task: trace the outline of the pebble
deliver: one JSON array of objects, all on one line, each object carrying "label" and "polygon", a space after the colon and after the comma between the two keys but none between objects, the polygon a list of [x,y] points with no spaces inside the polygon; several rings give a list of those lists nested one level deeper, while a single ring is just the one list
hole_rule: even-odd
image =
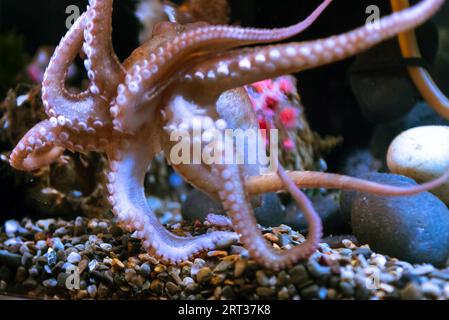
[{"label": "pebble", "polygon": [[56,237],[55,236],[52,240],[52,248],[57,251],[62,250],[64,250],[64,245],[61,240],[60,238]]},{"label": "pebble", "polygon": [[[408,176],[421,183],[435,179],[443,175],[449,169],[449,126],[425,126],[411,129],[402,133],[393,141],[389,149],[388,154],[387,161],[389,169],[394,173]],[[449,181],[431,192],[436,195],[449,206]]]},{"label": "pebble", "polygon": [[205,268],[200,269],[196,276],[198,283],[205,283],[209,282],[212,278],[213,272],[212,274],[212,270],[208,267],[203,267]]},{"label": "pebble", "polygon": [[267,287],[270,286],[270,280],[268,276],[266,275],[264,271],[260,270],[256,272],[256,279],[259,285],[263,287]]},{"label": "pebble", "polygon": [[20,266],[17,270],[15,277],[15,281],[19,283],[22,283],[27,278],[28,274],[28,272],[26,268],[22,266]]},{"label": "pebble", "polygon": [[446,284],[444,287],[444,294],[446,299],[449,299],[449,284]]},{"label": "pebble", "polygon": [[222,260],[216,267],[215,267],[213,271],[217,273],[224,272],[233,267],[234,265],[235,264],[231,261]]},{"label": "pebble", "polygon": [[96,270],[98,263],[98,261],[94,259],[92,260],[88,263],[88,268],[90,272],[92,272]]},{"label": "pebble", "polygon": [[[4,242],[0,241],[0,250],[14,248],[18,254],[9,252],[20,257],[20,264],[17,268],[0,265],[0,283],[3,288],[25,290],[35,294],[36,288],[40,288],[38,295],[54,296],[58,285],[58,298],[83,299],[176,299],[282,299],[286,300],[313,299],[394,299],[421,295],[421,299],[446,299],[449,292],[446,270],[440,270],[431,265],[414,265],[382,255],[366,246],[359,247],[356,241],[346,240],[343,245],[340,238],[337,249],[321,243],[320,251],[313,255],[309,261],[275,273],[262,269],[251,259],[240,256],[239,252],[245,253],[240,245],[233,245],[227,249],[222,249],[228,253],[222,257],[207,253],[202,254],[193,262],[187,261],[178,266],[170,266],[158,261],[146,253],[140,253],[140,247],[133,253],[128,250],[130,234],[124,231],[119,238],[101,232],[113,229],[115,224],[109,222],[107,228],[98,228],[97,234],[88,234],[73,238],[69,233],[62,241],[66,242],[65,250],[54,250],[51,231],[47,233],[49,250],[42,252],[37,250],[35,241],[24,241],[21,236],[12,238],[21,245],[18,250],[15,246],[4,247]],[[292,241],[292,247],[305,239],[286,225],[273,228],[262,228],[263,234],[272,234],[280,242],[284,235]],[[69,275],[65,270],[76,265],[80,273],[80,290],[69,291],[64,285]],[[379,274],[380,286],[378,290],[371,290],[366,287],[368,277],[374,273]],[[68,262],[66,258],[76,253],[83,259],[73,264]],[[27,222],[30,230],[35,230],[27,236],[31,240],[40,229]],[[54,253],[58,256],[56,264],[50,268],[48,257]],[[73,222],[62,223],[58,221],[52,229],[62,225],[72,228]],[[101,249],[100,243],[109,244],[113,247],[111,251]],[[194,235],[188,224],[177,227]],[[195,231],[203,227],[195,223]],[[0,239],[4,239],[5,234],[0,232]],[[215,228],[204,223],[205,228]],[[78,251],[81,243],[84,251]],[[84,223],[88,225],[89,219],[85,218]],[[418,292],[413,293],[413,285]]]},{"label": "pebble", "polygon": [[166,285],[166,289],[169,294],[171,295],[175,295],[180,293],[181,292],[181,288],[179,286],[172,282],[168,282]]},{"label": "pebble", "polygon": [[193,264],[191,268],[191,276],[196,276],[199,271],[205,266],[206,262],[202,259],[196,258],[198,259],[195,259]]},{"label": "pebble", "polygon": [[17,254],[10,253],[9,251],[4,250],[0,250],[0,265],[2,265],[3,264],[12,268],[16,268],[20,265],[21,261],[21,256]]},{"label": "pebble", "polygon": [[9,220],[4,223],[5,233],[14,235],[19,229],[20,227],[19,221],[18,223],[16,220]]},{"label": "pebble", "polygon": [[150,264],[146,262],[147,263],[142,264],[140,268],[140,271],[143,276],[148,277],[151,273],[152,269]]},{"label": "pebble", "polygon": [[[440,200],[430,193],[423,193],[418,195],[405,197],[382,197],[370,194],[356,193],[351,208],[351,216],[353,232],[359,241],[369,244],[370,248],[377,252],[395,257],[399,259],[418,264],[423,263],[429,263],[439,266],[444,266],[449,256],[449,214],[449,210]],[[405,177],[395,175],[372,173],[364,178],[375,182],[399,186],[408,186],[415,185],[414,181]]]},{"label": "pebble", "polygon": [[153,293],[159,296],[162,295],[164,288],[164,284],[161,280],[157,279],[156,279],[151,282],[150,289]]},{"label": "pebble", "polygon": [[57,263],[57,255],[55,251],[53,249],[49,248],[46,254],[47,256],[47,261],[48,265],[53,266]]},{"label": "pebble", "polygon": [[113,267],[117,267],[121,269],[124,269],[125,268],[125,264],[124,266],[123,262],[116,258],[113,258],[111,264]]},{"label": "pebble", "polygon": [[112,250],[112,245],[107,243],[102,243],[99,245],[101,249],[108,252]]},{"label": "pebble", "polygon": [[50,230],[50,227],[55,225],[56,223],[55,219],[51,219],[51,218],[49,219],[44,219],[36,221],[36,225],[46,231]]},{"label": "pebble", "polygon": [[224,298],[231,300],[231,299],[235,299],[235,294],[231,286],[225,286],[223,289],[222,293]]},{"label": "pebble", "polygon": [[54,288],[58,285],[58,281],[56,279],[52,278],[50,279],[48,279],[42,282],[43,286],[47,287],[48,288]]},{"label": "pebble", "polygon": [[81,255],[76,252],[71,252],[67,258],[67,262],[71,263],[72,264],[76,264],[80,262],[81,260]]},{"label": "pebble", "polygon": [[183,286],[187,287],[188,286],[195,283],[195,281],[190,277],[185,277],[182,281]]},{"label": "pebble", "polygon": [[300,264],[291,269],[289,273],[290,273],[292,283],[299,285],[303,284],[309,281],[310,279],[310,277],[305,267],[305,266]]},{"label": "pebble", "polygon": [[407,284],[404,289],[402,289],[400,293],[402,298],[406,300],[420,300],[423,298],[423,294],[419,285],[415,283],[411,282],[412,283]]},{"label": "pebble", "polygon": [[425,282],[422,286],[422,288],[421,288],[424,295],[428,296],[428,297],[436,299],[442,295],[442,289],[437,285],[431,282]]},{"label": "pebble", "polygon": [[317,299],[319,296],[320,291],[320,287],[318,285],[314,284],[303,288],[300,291],[300,296],[305,299]]},{"label": "pebble", "polygon": [[243,260],[238,260],[235,265],[234,270],[234,277],[236,278],[240,278],[245,272],[247,268],[247,261],[242,259]]},{"label": "pebble", "polygon": [[268,299],[275,295],[276,293],[276,292],[273,288],[265,287],[259,287],[256,289],[256,293],[260,298],[264,299]]},{"label": "pebble", "polygon": [[97,286],[95,285],[91,285],[87,287],[87,291],[91,299],[92,297],[92,299],[96,298],[97,294]]},{"label": "pebble", "polygon": [[313,260],[312,260],[308,262],[307,267],[308,270],[311,275],[316,278],[321,280],[330,276],[331,272],[331,268],[329,267],[320,265],[317,261]]}]

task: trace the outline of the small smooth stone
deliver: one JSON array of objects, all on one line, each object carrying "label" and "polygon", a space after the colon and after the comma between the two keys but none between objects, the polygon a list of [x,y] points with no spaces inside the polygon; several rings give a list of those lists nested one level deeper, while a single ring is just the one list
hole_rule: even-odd
[{"label": "small smooth stone", "polygon": [[257,281],[260,286],[265,287],[269,286],[270,284],[269,278],[267,276],[264,272],[265,271],[260,270],[256,272],[256,277]]},{"label": "small smooth stone", "polygon": [[298,265],[296,266],[290,270],[291,281],[293,284],[300,285],[305,283],[310,280],[310,277],[304,265]]},{"label": "small smooth stone", "polygon": [[231,286],[225,286],[223,289],[222,293],[224,298],[229,299],[233,299],[235,298],[235,294]]},{"label": "small smooth stone", "polygon": [[9,234],[13,234],[19,230],[20,226],[19,222],[18,222],[15,220],[9,220],[4,223],[5,233]]},{"label": "small smooth stone", "polygon": [[195,281],[190,277],[185,277],[182,281],[182,285],[186,287],[190,285],[195,283]]},{"label": "small smooth stone", "polygon": [[87,287],[87,291],[88,293],[91,298],[95,298],[97,294],[97,289],[96,285],[91,285]]},{"label": "small smooth stone", "polygon": [[157,295],[161,295],[163,293],[164,287],[164,283],[158,279],[152,281],[150,286],[150,290]]},{"label": "small smooth stone", "polygon": [[198,282],[201,283],[206,283],[210,281],[212,277],[212,271],[209,267],[205,267],[201,269],[196,276]]},{"label": "small smooth stone", "polygon": [[5,265],[12,268],[17,268],[21,263],[21,256],[16,254],[11,253],[5,250],[0,250],[0,265],[4,264]]},{"label": "small smooth stone", "polygon": [[235,265],[234,272],[234,277],[237,278],[241,277],[245,272],[247,268],[247,261],[242,259],[243,260],[238,260]]},{"label": "small smooth stone", "polygon": [[425,296],[436,299],[440,297],[441,296],[443,292],[441,288],[437,285],[431,282],[427,282],[422,285],[422,292],[423,292]]},{"label": "small smooth stone", "polygon": [[56,237],[52,239],[52,248],[57,251],[62,250],[64,250],[64,245],[61,240],[60,238]]},{"label": "small smooth stone", "polygon": [[[413,196],[399,197],[383,197],[370,194],[356,193],[351,208],[351,217],[354,234],[360,242],[369,244],[370,248],[374,251],[416,264],[430,263],[434,265],[444,267],[449,257],[449,217],[449,209],[436,197],[428,192]],[[416,185],[414,181],[406,177],[387,174],[370,174],[363,178],[374,182],[404,187]]]},{"label": "small smooth stone", "polygon": [[317,299],[319,296],[320,291],[320,287],[317,285],[313,284],[313,285],[308,286],[300,290],[300,294],[302,298],[307,299]]},{"label": "small smooth stone", "polygon": [[199,284],[197,283],[191,283],[186,286],[185,291],[188,294],[193,294],[198,292],[201,288]]},{"label": "small smooth stone", "polygon": [[99,245],[102,250],[107,251],[108,251],[108,252],[112,250],[112,245],[107,243],[102,243]]},{"label": "small smooth stone", "polygon": [[446,299],[449,299],[449,284],[446,284],[444,287],[444,294]]},{"label": "small smooth stone", "polygon": [[71,263],[72,264],[76,264],[80,262],[81,261],[81,257],[80,254],[79,254],[75,252],[71,252],[67,258],[67,262]]},{"label": "small smooth stone", "polygon": [[20,266],[17,270],[15,278],[16,282],[21,283],[27,278],[28,274],[26,267]]},{"label": "small smooth stone", "polygon": [[146,262],[147,263],[142,264],[140,268],[140,272],[143,276],[148,277],[151,273],[151,266],[150,264]]},{"label": "small smooth stone", "polygon": [[271,298],[276,292],[275,291],[273,288],[262,287],[258,287],[256,290],[256,293],[260,298],[265,299]]},{"label": "small smooth stone", "polygon": [[58,285],[58,281],[56,279],[52,278],[53,279],[50,279],[43,281],[42,285],[48,288],[54,288]]},{"label": "small smooth stone", "polygon": [[[443,175],[449,167],[449,126],[427,126],[411,129],[404,132],[395,139],[390,146],[387,157],[387,163],[390,170],[394,173],[410,177],[421,183],[435,179]],[[440,187],[430,191],[436,195],[449,206],[449,181]]]},{"label": "small smooth stone", "polygon": [[166,289],[169,294],[171,295],[175,295],[181,292],[181,289],[176,284],[172,282],[168,282],[166,285]]},{"label": "small smooth stone", "polygon": [[50,226],[55,225],[56,222],[55,219],[44,219],[42,220],[38,220],[36,223],[37,226],[45,230],[49,230],[50,228]]},{"label": "small smooth stone", "polygon": [[224,272],[231,268],[235,264],[231,261],[222,261],[214,268],[214,272]]},{"label": "small smooth stone", "polygon": [[206,262],[202,259],[196,258],[198,259],[195,259],[193,264],[191,268],[191,276],[193,276],[197,275],[200,270],[205,266]]},{"label": "small smooth stone", "polygon": [[348,297],[353,297],[355,293],[354,287],[348,282],[341,282],[339,286],[339,288],[341,292],[344,296],[350,298]]},{"label": "small smooth stone", "polygon": [[419,285],[413,282],[412,282],[408,284],[401,290],[400,294],[403,299],[408,300],[419,300],[423,299],[423,294]]}]

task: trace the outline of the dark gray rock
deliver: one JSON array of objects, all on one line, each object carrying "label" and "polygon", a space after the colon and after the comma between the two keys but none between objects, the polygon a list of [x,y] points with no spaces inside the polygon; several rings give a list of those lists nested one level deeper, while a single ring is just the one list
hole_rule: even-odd
[{"label": "dark gray rock", "polygon": [[382,167],[382,162],[378,159],[373,156],[368,148],[366,149],[356,149],[350,150],[344,154],[342,159],[339,172],[342,174],[354,177],[360,176],[372,172],[378,172]]},{"label": "dark gray rock", "polygon": [[[181,210],[183,218],[188,221],[193,221],[195,220],[204,221],[210,213],[226,215],[225,211],[220,203],[216,202],[199,190],[192,190],[183,204]],[[278,196],[274,193],[267,193],[262,196],[260,206],[255,208],[254,210],[258,223],[267,227],[272,226],[278,226],[283,223],[283,221],[285,214]]]},{"label": "dark gray rock", "polygon": [[283,210],[281,202],[277,194],[273,193],[267,193],[262,196],[261,206],[254,209],[254,210],[258,223],[264,226],[268,227],[273,226],[271,227],[276,227],[283,223],[285,216],[285,211]]},{"label": "dark gray rock", "polygon": [[197,220],[204,221],[209,214],[226,214],[221,204],[213,200],[201,191],[194,189],[189,194],[183,204],[181,210],[183,218],[188,221],[193,221]]},{"label": "dark gray rock", "polygon": [[410,80],[406,68],[400,65],[401,53],[397,40],[390,40],[358,56],[355,62],[350,69],[350,82],[352,90],[358,102],[364,117],[370,121],[376,123],[383,123],[396,120],[404,115],[411,110],[418,100],[419,96],[414,84]]},{"label": "dark gray rock", "polygon": [[21,263],[21,257],[20,255],[11,253],[5,250],[0,250],[0,265],[5,265],[11,268],[17,268]]},{"label": "dark gray rock", "polygon": [[[429,263],[439,266],[445,266],[449,256],[449,211],[445,204],[429,192],[413,196],[403,197],[383,197],[370,194],[358,193],[352,193],[348,196],[347,192],[343,192],[343,197],[347,202],[347,207],[351,213],[351,221],[354,234],[361,243],[367,243],[374,251],[414,263]],[[406,177],[395,175],[374,173],[366,176],[366,179],[380,183],[398,186],[411,186],[416,184],[413,180]]]},{"label": "dark gray rock", "polygon": [[[317,212],[321,217],[323,224],[323,230],[325,235],[345,234],[350,232],[350,225],[343,220],[340,211],[340,207],[338,201],[333,194],[324,196],[320,195],[313,198],[312,201]],[[295,203],[291,203],[286,210],[286,216],[283,222],[285,224],[300,232],[304,232],[308,230],[308,224],[302,212]]]}]

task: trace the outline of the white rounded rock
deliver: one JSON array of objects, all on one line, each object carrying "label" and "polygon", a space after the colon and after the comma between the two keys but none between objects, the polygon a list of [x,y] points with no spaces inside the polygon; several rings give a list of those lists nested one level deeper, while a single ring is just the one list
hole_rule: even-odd
[{"label": "white rounded rock", "polygon": [[[449,126],[425,126],[411,129],[402,133],[394,140],[390,146],[387,157],[387,163],[391,172],[410,177],[420,183],[426,182],[440,177],[449,167]],[[438,196],[442,201],[449,205],[449,181],[431,192]]]}]

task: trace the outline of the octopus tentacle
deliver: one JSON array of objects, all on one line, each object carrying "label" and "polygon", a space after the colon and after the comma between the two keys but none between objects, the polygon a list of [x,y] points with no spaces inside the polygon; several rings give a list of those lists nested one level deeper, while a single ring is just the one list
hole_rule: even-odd
[{"label": "octopus tentacle", "polygon": [[305,212],[313,214],[310,218],[310,233],[308,239],[302,244],[292,249],[282,252],[275,249],[269,244],[257,227],[257,222],[252,208],[244,187],[243,180],[240,174],[238,166],[234,165],[216,165],[217,174],[223,176],[223,191],[219,194],[224,207],[232,221],[235,231],[240,234],[240,240],[244,244],[252,258],[265,267],[276,270],[282,269],[309,257],[315,252],[317,243],[321,236],[321,226],[320,221],[310,203],[306,197],[299,199],[300,203],[305,205]]},{"label": "octopus tentacle", "polygon": [[[331,189],[350,190],[374,194],[382,196],[411,196],[437,188],[449,180],[449,169],[445,174],[437,179],[421,185],[409,187],[398,187],[381,184],[347,176],[327,173],[306,171],[300,172],[288,172],[286,173],[295,184],[301,188],[315,189],[322,188]],[[268,174],[260,176],[248,178],[245,184],[245,188],[249,194],[257,194],[269,192],[276,192],[285,190],[282,180],[275,174]]]},{"label": "octopus tentacle", "polygon": [[112,43],[112,20],[113,0],[89,0],[90,6],[87,12],[87,17],[88,21],[85,25],[84,36],[85,41],[83,46],[83,50],[87,57],[84,62],[88,77],[91,82],[90,89],[91,93],[98,96],[103,95],[109,96],[113,94],[118,84],[118,80],[123,77],[124,72],[120,63],[114,51]]},{"label": "octopus tentacle", "polygon": [[144,194],[143,181],[147,167],[153,157],[155,151],[153,146],[147,142],[150,135],[146,133],[140,137],[140,142],[133,141],[128,144],[123,142],[121,147],[109,151],[108,155],[110,159],[110,168],[108,188],[110,195],[110,201],[120,222],[137,231],[137,235],[143,242],[143,246],[150,252],[167,262],[179,263],[204,250],[214,249],[222,241],[239,239],[235,233],[218,231],[195,237],[180,237],[169,232],[159,221],[153,211],[149,207]]},{"label": "octopus tentacle", "polygon": [[[428,71],[421,67],[408,67],[409,74],[422,96],[435,111],[446,119],[449,119],[449,99],[439,88],[432,78]],[[412,31],[400,33],[399,38],[400,46],[404,57],[408,58],[421,57],[421,53],[417,41],[415,33]],[[400,0],[396,1],[390,0],[394,11],[399,11],[409,7],[410,5],[408,0]]]},{"label": "octopus tentacle", "polygon": [[64,83],[68,68],[82,48],[84,38],[83,31],[87,18],[87,14],[83,13],[78,19],[62,40],[56,49],[45,72],[42,87],[42,98],[46,113],[52,120],[57,122],[59,126],[64,126],[79,131],[96,130],[105,126],[111,122],[110,116],[106,107],[107,103],[102,99],[94,97],[89,90],[76,94],[68,92]]},{"label": "octopus tentacle", "polygon": [[[144,107],[152,109],[146,105],[153,99],[155,94],[180,67],[185,66],[194,54],[203,54],[209,52],[216,52],[245,45],[278,41],[288,38],[299,33],[309,27],[332,1],[325,0],[310,16],[303,21],[291,27],[278,29],[249,29],[226,26],[187,27],[180,35],[176,35],[176,26],[173,27],[175,35],[152,48],[144,46],[135,51],[132,56],[123,64],[133,66],[127,73],[126,82],[118,86],[117,102],[111,105],[110,111],[114,121],[115,130],[131,133],[138,129],[148,117],[144,115],[140,117],[130,118],[125,115],[136,112],[137,109]],[[140,64],[131,64],[135,59],[139,59]]]},{"label": "octopus tentacle", "polygon": [[10,155],[10,165],[18,170],[29,171],[35,170],[50,164],[62,155],[65,149],[62,147],[55,144],[60,129],[53,126],[49,120],[44,120],[33,127],[19,142]]},{"label": "octopus tentacle", "polygon": [[445,0],[424,0],[410,8],[383,18],[376,24],[366,25],[348,33],[308,42],[286,44],[233,51],[219,55],[215,58],[199,63],[190,72],[185,75],[185,80],[201,86],[202,90],[206,87],[222,91],[270,78],[276,77],[284,74],[295,73],[345,59],[370,48],[404,31],[417,27],[429,19],[443,4]]}]

